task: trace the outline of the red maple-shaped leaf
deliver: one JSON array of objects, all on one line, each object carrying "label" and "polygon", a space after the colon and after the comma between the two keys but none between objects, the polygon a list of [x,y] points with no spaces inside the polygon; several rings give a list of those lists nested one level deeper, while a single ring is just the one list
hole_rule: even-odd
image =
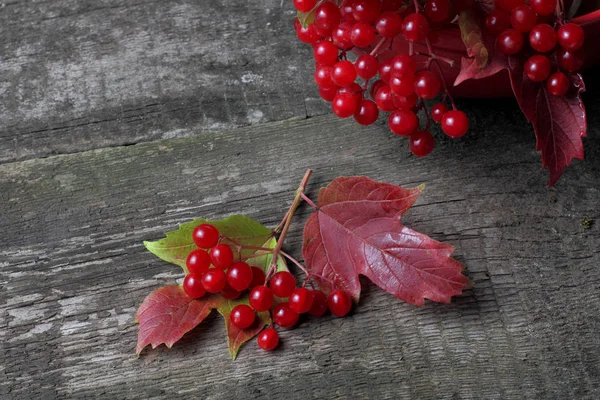
[{"label": "red maple-shaped leaf", "polygon": [[411,207],[423,188],[408,189],[374,181],[366,177],[345,177],[335,179],[329,186],[320,190],[318,198],[318,207],[306,223],[304,233],[303,253],[307,268],[313,273],[318,284],[326,291],[337,289],[345,290],[358,302],[361,288],[358,275],[364,275],[384,290],[409,303],[423,306],[425,298],[439,302],[449,302],[452,296],[460,294],[470,281],[461,273],[463,266],[450,257],[454,247],[437,241],[401,225],[399,217]]}]

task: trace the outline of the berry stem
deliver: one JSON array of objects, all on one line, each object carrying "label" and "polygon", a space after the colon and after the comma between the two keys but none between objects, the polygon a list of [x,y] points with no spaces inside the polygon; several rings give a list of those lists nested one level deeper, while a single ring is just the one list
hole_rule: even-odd
[{"label": "berry stem", "polygon": [[304,192],[301,192],[300,194],[303,200],[307,202],[314,210],[318,209],[318,207],[309,197],[304,194]]},{"label": "berry stem", "polygon": [[381,38],[381,39],[375,47],[371,52],[370,55],[374,56],[376,57],[378,51],[386,41],[388,39],[384,38]]},{"label": "berry stem", "polygon": [[453,110],[456,110],[456,106],[453,98],[450,94],[447,85],[446,81],[438,61],[434,60],[437,67],[439,76],[444,88],[444,91],[450,102],[452,106]]},{"label": "berry stem", "polygon": [[298,261],[293,257],[285,252],[281,250],[280,251],[279,253],[293,263],[304,272],[304,273],[307,277],[307,280],[310,276],[310,272]]}]

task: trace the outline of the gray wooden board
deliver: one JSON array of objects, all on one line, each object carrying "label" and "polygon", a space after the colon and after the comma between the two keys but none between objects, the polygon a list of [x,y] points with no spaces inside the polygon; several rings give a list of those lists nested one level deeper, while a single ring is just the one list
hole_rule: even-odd
[{"label": "gray wooden board", "polygon": [[[421,160],[410,155],[406,141],[392,136],[382,121],[366,129],[332,116],[260,124],[252,127],[4,164],[0,166],[0,337],[1,366],[0,398],[176,398],[235,399],[239,398],[504,399],[596,399],[600,397],[600,223],[585,229],[582,221],[600,219],[600,144],[597,112],[592,113],[586,160],[573,163],[557,186],[546,189],[547,173],[541,169],[533,134],[511,101],[468,102],[475,132],[458,141],[440,136],[434,154]],[[253,340],[243,347],[236,362],[229,359],[221,317],[213,315],[169,350],[162,346],[135,357],[135,311],[149,291],[182,278],[181,270],[146,252],[141,241],[161,238],[165,232],[195,217],[219,218],[235,212],[245,214],[274,227],[291,202],[295,189],[307,167],[316,170],[308,188],[311,195],[336,176],[360,174],[407,187],[425,183],[427,189],[403,219],[409,227],[456,246],[456,256],[476,285],[448,305],[428,304],[421,308],[405,304],[367,283],[356,311],[346,318],[305,319],[295,330],[281,332],[283,347],[272,353],[259,350]],[[293,225],[286,248],[300,258],[301,229],[311,211],[302,206]],[[598,110],[598,100],[590,99],[589,109]]]}]

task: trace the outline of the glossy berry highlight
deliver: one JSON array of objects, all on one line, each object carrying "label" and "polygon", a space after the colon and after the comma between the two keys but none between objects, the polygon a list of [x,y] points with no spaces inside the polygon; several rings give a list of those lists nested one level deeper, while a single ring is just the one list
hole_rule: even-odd
[{"label": "glossy berry highlight", "polygon": [[186,294],[190,297],[194,299],[198,299],[202,297],[207,293],[203,286],[201,280],[201,276],[194,273],[189,273],[185,278],[183,284],[183,288]]},{"label": "glossy berry highlight", "polygon": [[279,336],[277,332],[274,328],[270,327],[270,328],[265,329],[261,332],[259,334],[257,338],[257,343],[260,348],[267,351],[271,351],[275,349],[279,343]]},{"label": "glossy berry highlight", "polygon": [[294,277],[290,272],[285,271],[281,271],[274,274],[271,278],[269,282],[269,286],[275,296],[282,298],[286,298],[292,293],[296,286],[296,281]]},{"label": "glossy berry highlight", "polygon": [[223,270],[216,268],[210,268],[201,278],[202,285],[207,292],[212,293],[218,293],[224,289],[227,281],[226,276]]},{"label": "glossy berry highlight", "polygon": [[249,302],[251,307],[255,310],[260,312],[269,310],[274,302],[274,296],[272,291],[267,286],[261,285],[253,288],[249,295]]},{"label": "glossy berry highlight", "polygon": [[274,323],[283,328],[289,329],[293,327],[298,322],[299,318],[299,314],[290,308],[289,304],[286,301],[277,305],[273,310],[273,319]]},{"label": "glossy berry highlight", "polygon": [[249,288],[253,280],[252,268],[248,264],[244,262],[238,262],[229,267],[227,274],[227,282],[230,287],[238,291],[242,291]]},{"label": "glossy berry highlight", "polygon": [[334,290],[329,296],[327,301],[328,303],[328,307],[332,314],[337,317],[342,317],[348,314],[351,309],[352,305],[352,301],[350,297],[346,292],[339,290]]},{"label": "glossy berry highlight", "polygon": [[196,227],[193,231],[192,238],[196,245],[200,248],[206,249],[214,246],[218,243],[219,237],[219,233],[218,229],[214,226],[210,224],[201,224]]},{"label": "glossy berry highlight", "polygon": [[189,273],[195,273],[201,275],[206,272],[209,268],[211,264],[211,260],[209,254],[205,250],[201,249],[198,249],[191,251],[186,260],[186,265]]},{"label": "glossy berry highlight", "polygon": [[313,301],[313,293],[308,289],[301,287],[293,290],[289,297],[288,302],[291,309],[299,314],[302,314],[307,312],[311,309]]},{"label": "glossy berry highlight", "polygon": [[452,110],[445,113],[442,118],[442,131],[452,138],[456,138],[464,136],[468,130],[469,126],[469,122],[467,117],[465,113],[461,111],[457,110]]},{"label": "glossy berry highlight", "polygon": [[240,329],[244,329],[248,328],[253,325],[256,317],[254,310],[246,304],[241,304],[234,307],[231,312],[230,316],[230,320],[232,325]]},{"label": "glossy berry highlight", "polygon": [[224,270],[228,268],[233,262],[234,254],[233,256],[233,251],[230,246],[222,243],[217,245],[212,248],[209,253],[212,263],[216,268]]}]

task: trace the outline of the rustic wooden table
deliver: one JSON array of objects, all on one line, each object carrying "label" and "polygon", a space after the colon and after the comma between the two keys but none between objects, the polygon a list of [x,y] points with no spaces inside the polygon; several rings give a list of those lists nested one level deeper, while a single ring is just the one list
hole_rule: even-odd
[{"label": "rustic wooden table", "polygon": [[[383,120],[367,129],[333,117],[312,83],[309,50],[295,39],[291,25],[294,14],[290,1],[95,0],[5,1],[0,6],[0,399],[61,398],[185,398],[220,399],[256,398],[487,399],[600,399],[600,223],[600,165],[600,82],[588,74],[590,93],[586,98],[590,125],[585,161],[575,161],[555,187],[548,188],[532,130],[512,100],[460,102],[472,118],[471,134],[460,140],[446,140],[441,134],[434,154],[421,160],[410,155],[406,141],[391,136]],[[420,308],[403,303],[368,285],[358,308],[349,318],[312,320],[282,334],[284,346],[274,353],[263,352],[251,341],[234,361],[229,360],[221,317],[213,316],[169,350],[163,347],[135,356],[137,330],[133,314],[147,293],[182,277],[180,269],[164,263],[143,249],[142,240],[154,240],[194,217],[218,218],[240,212],[274,227],[289,205],[295,188],[307,167],[315,170],[309,191],[313,193],[336,176],[359,174],[401,185],[427,184],[427,189],[404,220],[408,226],[454,245],[475,286],[449,305],[428,304]],[[301,208],[291,233],[288,250],[299,257],[301,228],[310,210]]]}]

